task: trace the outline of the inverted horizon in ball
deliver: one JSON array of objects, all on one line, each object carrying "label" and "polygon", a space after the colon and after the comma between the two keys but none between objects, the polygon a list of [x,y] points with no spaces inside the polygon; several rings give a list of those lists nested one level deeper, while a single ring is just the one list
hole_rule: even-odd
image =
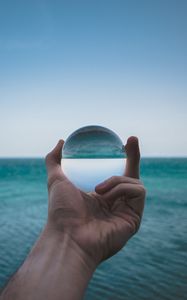
[{"label": "inverted horizon in ball", "polygon": [[95,190],[95,186],[101,182],[114,175],[119,176],[123,175],[125,167],[126,155],[123,143],[116,133],[105,127],[94,125],[82,127],[71,134],[65,142],[62,151],[62,169],[67,178],[78,188],[86,192],[89,192]]}]

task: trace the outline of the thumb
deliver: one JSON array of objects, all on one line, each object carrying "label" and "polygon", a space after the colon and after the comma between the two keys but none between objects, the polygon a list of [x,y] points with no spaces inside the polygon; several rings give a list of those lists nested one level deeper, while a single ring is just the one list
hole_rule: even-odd
[{"label": "thumb", "polygon": [[61,155],[62,149],[64,142],[63,140],[59,140],[59,141],[53,150],[49,153],[47,155],[45,159],[47,172],[48,176],[48,186],[49,186],[57,179],[61,179],[65,178],[65,176],[62,171],[61,164]]},{"label": "thumb", "polygon": [[127,155],[126,168],[125,172],[125,176],[131,177],[134,178],[139,178],[139,171],[140,153],[139,146],[137,137],[132,136],[128,138],[127,143],[125,146],[125,148]]}]

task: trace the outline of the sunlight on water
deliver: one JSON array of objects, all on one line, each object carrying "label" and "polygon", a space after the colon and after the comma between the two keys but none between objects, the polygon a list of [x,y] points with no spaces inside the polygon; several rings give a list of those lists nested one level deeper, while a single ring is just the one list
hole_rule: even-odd
[{"label": "sunlight on water", "polygon": [[125,169],[126,159],[122,158],[113,158],[115,159],[110,158],[106,159],[62,159],[62,168],[64,173],[72,183],[74,183],[78,188],[87,192],[95,190],[95,186],[108,178],[115,175],[119,176],[123,175]]}]

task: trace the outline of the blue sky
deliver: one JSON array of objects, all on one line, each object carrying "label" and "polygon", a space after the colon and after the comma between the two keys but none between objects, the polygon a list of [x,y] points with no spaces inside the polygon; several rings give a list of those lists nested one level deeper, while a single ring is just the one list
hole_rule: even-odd
[{"label": "blue sky", "polygon": [[125,143],[127,136],[134,135],[139,137],[143,156],[187,156],[187,17],[187,1],[161,0],[101,0],[35,1],[6,0],[0,2],[0,156],[44,156],[55,144],[61,138],[66,139],[71,132],[82,126],[93,124],[98,124],[108,127],[118,133]]}]

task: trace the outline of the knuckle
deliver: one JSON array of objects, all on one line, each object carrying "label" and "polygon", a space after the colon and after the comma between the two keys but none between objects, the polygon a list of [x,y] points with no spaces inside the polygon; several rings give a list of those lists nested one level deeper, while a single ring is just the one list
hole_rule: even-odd
[{"label": "knuckle", "polygon": [[144,186],[142,184],[141,186],[140,184],[139,189],[141,196],[145,197],[146,193],[146,190]]},{"label": "knuckle", "polygon": [[141,220],[141,216],[139,214],[135,213],[134,218],[134,234],[138,232],[140,228]]},{"label": "knuckle", "polygon": [[141,223],[141,216],[140,216],[136,214],[134,217],[134,234],[135,234],[139,231]]},{"label": "knuckle", "polygon": [[139,230],[140,226],[140,218],[136,215],[131,218],[131,222],[129,222],[129,224],[132,235],[136,234]]},{"label": "knuckle", "polygon": [[118,183],[119,181],[119,176],[114,175],[111,177],[111,181],[114,183]]},{"label": "knuckle", "polygon": [[137,221],[135,227],[135,233],[137,233],[139,231],[140,227],[140,221]]},{"label": "knuckle", "polygon": [[116,176],[113,175],[111,178],[111,181],[115,181],[116,180]]},{"label": "knuckle", "polygon": [[143,186],[144,186],[144,184],[142,180],[138,179],[137,178],[137,183]]}]

